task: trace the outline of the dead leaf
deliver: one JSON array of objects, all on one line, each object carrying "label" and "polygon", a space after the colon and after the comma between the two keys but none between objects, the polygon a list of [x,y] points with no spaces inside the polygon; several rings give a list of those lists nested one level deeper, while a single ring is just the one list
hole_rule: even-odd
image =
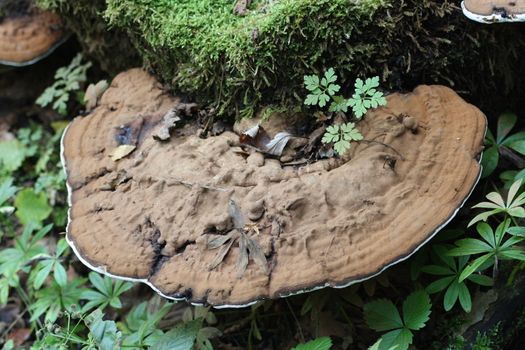
[{"label": "dead leaf", "polygon": [[291,134],[287,132],[280,132],[271,139],[263,127],[258,124],[257,125],[245,131],[240,137],[240,143],[249,145],[254,147],[261,152],[266,153],[277,156],[280,156],[289,140],[290,140]]},{"label": "dead leaf", "polygon": [[265,150],[268,153],[277,156],[281,156],[285,147],[289,140],[291,136],[291,134],[287,132],[281,132],[277,134],[276,134],[274,138],[266,145]]},{"label": "dead leaf", "polygon": [[225,235],[212,235],[212,237],[208,239],[207,246],[208,249],[216,249],[225,244],[228,240],[232,239],[234,231],[231,231],[231,232]]},{"label": "dead leaf", "polygon": [[236,266],[235,266],[237,278],[241,278],[243,275],[247,267],[249,259],[248,243],[248,239],[245,234],[241,234],[239,238],[239,254],[237,259]]},{"label": "dead leaf", "polygon": [[228,243],[228,244],[221,246],[221,247],[218,253],[208,267],[209,271],[214,269],[220,264],[221,264],[225,257],[228,253],[232,246],[235,240],[231,239]]},{"label": "dead leaf", "polygon": [[247,247],[249,251],[249,257],[263,270],[266,275],[269,273],[267,261],[263,251],[259,244],[254,240],[251,238],[247,238]]},{"label": "dead leaf", "polygon": [[99,100],[104,91],[108,88],[108,84],[106,80],[102,80],[95,84],[90,84],[86,90],[84,97],[86,111],[90,111],[96,107]]},{"label": "dead leaf", "polygon": [[176,123],[180,121],[181,119],[179,115],[179,111],[177,108],[173,108],[165,114],[161,123],[157,131],[153,134],[153,138],[159,141],[167,141],[171,137],[170,133],[172,129],[176,127]]},{"label": "dead leaf", "polygon": [[112,151],[111,157],[113,161],[117,161],[127,156],[133,152],[136,148],[136,146],[134,145],[121,145],[116,148]]},{"label": "dead leaf", "polygon": [[234,228],[242,230],[245,226],[245,221],[244,216],[238,207],[233,199],[230,199],[228,208],[228,212],[233,222]]}]

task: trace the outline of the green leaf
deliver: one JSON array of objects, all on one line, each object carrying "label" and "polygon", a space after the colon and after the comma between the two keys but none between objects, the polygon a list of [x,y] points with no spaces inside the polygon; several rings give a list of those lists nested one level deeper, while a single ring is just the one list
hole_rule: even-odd
[{"label": "green leaf", "polygon": [[518,118],[515,113],[504,113],[499,116],[498,121],[498,129],[496,141],[499,145],[500,144],[514,126],[515,125]]},{"label": "green leaf", "polygon": [[365,319],[369,327],[377,331],[385,331],[403,327],[403,323],[400,315],[397,309],[391,301],[384,299],[379,300],[373,301],[364,305],[364,313]]},{"label": "green leaf", "polygon": [[16,193],[17,189],[13,184],[13,178],[5,178],[0,184],[0,206],[3,204]]},{"label": "green leaf", "polygon": [[334,145],[334,149],[337,154],[342,155],[350,148],[350,142],[346,140],[338,140]]},{"label": "green leaf", "polygon": [[115,322],[110,320],[106,321],[103,320],[103,315],[101,310],[97,309],[85,318],[86,325],[87,325],[94,339],[98,346],[99,350],[112,350],[120,348],[121,332],[118,331]]},{"label": "green leaf", "polygon": [[499,252],[498,255],[501,259],[510,260],[516,260],[525,261],[525,252],[517,249],[506,249],[504,250]]},{"label": "green leaf", "polygon": [[407,350],[412,342],[413,338],[413,333],[408,329],[404,328],[389,332],[385,334],[381,337],[381,342],[379,348],[381,350],[389,350],[393,348],[393,347],[397,350]]},{"label": "green leaf", "polygon": [[96,289],[106,296],[110,294],[111,291],[108,291],[104,282],[104,278],[98,273],[91,271],[88,276],[89,280]]},{"label": "green leaf", "polygon": [[337,92],[340,90],[340,86],[336,84],[332,84],[328,86],[327,91],[330,96],[332,96]]},{"label": "green leaf", "polygon": [[300,344],[293,348],[292,350],[329,350],[332,346],[332,342],[331,338],[327,337],[322,337],[315,339],[308,342],[304,344]]},{"label": "green leaf", "polygon": [[26,149],[24,145],[17,140],[11,140],[9,141],[4,141],[0,142],[0,167],[11,173],[17,170],[22,164],[26,157]]},{"label": "green leaf", "polygon": [[471,238],[467,238],[465,239],[461,239],[456,242],[457,247],[449,250],[448,254],[452,256],[457,256],[479,254],[489,252],[493,249],[489,244],[480,240]]},{"label": "green leaf", "polygon": [[446,292],[445,293],[443,302],[444,308],[446,311],[450,311],[455,304],[459,296],[459,283],[455,280],[448,288]]},{"label": "green leaf", "polygon": [[524,237],[525,239],[525,227],[519,226],[515,226],[513,227],[509,227],[507,231],[509,234],[520,237]]},{"label": "green leaf", "polygon": [[499,116],[498,120],[497,129],[497,143],[500,144],[517,122],[517,117],[515,114],[511,113],[504,113]]},{"label": "green leaf", "polygon": [[304,83],[307,90],[312,91],[313,91],[319,87],[319,77],[315,75],[310,75],[308,76],[304,76]]},{"label": "green leaf", "polygon": [[202,324],[202,319],[190,321],[180,325],[178,325],[173,329],[163,335],[150,349],[153,350],[164,350],[168,349],[177,350],[192,350],[199,330]]},{"label": "green leaf", "polygon": [[40,289],[44,282],[51,272],[53,267],[52,261],[48,260],[39,264],[41,267],[38,271],[33,281],[33,285],[35,289]]},{"label": "green leaf", "polygon": [[429,318],[431,311],[431,304],[430,299],[427,293],[423,290],[419,290],[410,294],[406,299],[403,304],[403,315],[404,325],[408,328],[412,330],[418,330],[424,327]]},{"label": "green leaf", "polygon": [[318,105],[321,107],[327,106],[326,105],[330,98],[326,93],[322,93],[322,94],[318,96],[319,102],[318,100]]},{"label": "green leaf", "polygon": [[511,144],[517,141],[525,140],[525,131],[520,131],[508,137],[501,142],[501,145],[509,147],[508,146]]},{"label": "green leaf", "polygon": [[421,268],[421,271],[425,273],[436,275],[449,275],[454,274],[454,271],[453,271],[448,267],[437,265],[426,265]]},{"label": "green leaf", "polygon": [[337,76],[333,68],[330,68],[325,72],[324,77],[326,79],[327,83],[332,83],[336,81],[337,80]]},{"label": "green leaf", "polygon": [[425,289],[429,294],[433,294],[441,291],[448,287],[456,278],[456,276],[450,276],[448,277],[442,278],[435,281],[428,285]]},{"label": "green leaf", "polygon": [[462,282],[481,267],[488,259],[494,256],[493,253],[488,253],[476,259],[463,270],[459,277],[459,282]]},{"label": "green leaf", "polygon": [[470,293],[467,287],[464,283],[460,283],[462,284],[459,284],[459,298],[460,304],[465,312],[470,312],[472,307],[472,302]]},{"label": "green leaf", "polygon": [[477,231],[490,246],[495,247],[496,243],[493,230],[492,229],[488,224],[484,222],[479,222],[476,227]]},{"label": "green leaf", "polygon": [[308,94],[304,102],[305,105],[317,105],[318,103],[319,96],[315,94]]},{"label": "green leaf", "polygon": [[485,150],[482,155],[481,163],[482,167],[481,178],[485,178],[492,174],[496,168],[498,164],[499,160],[499,153],[497,145],[493,145]]},{"label": "green leaf", "polygon": [[521,154],[521,155],[525,155],[525,141],[521,140],[523,141],[517,141],[510,144],[509,147],[515,151]]},{"label": "green leaf", "polygon": [[471,274],[467,279],[473,282],[474,283],[484,286],[491,286],[493,285],[493,281],[492,278],[489,277],[484,275],[478,274]]},{"label": "green leaf", "polygon": [[35,223],[33,224],[39,225],[51,214],[52,210],[48,203],[47,195],[43,192],[36,194],[32,188],[26,188],[18,193],[15,199],[16,215],[23,224]]},{"label": "green leaf", "polygon": [[64,267],[57,261],[54,265],[54,278],[58,285],[62,286],[62,287],[66,285],[67,283],[67,273]]}]

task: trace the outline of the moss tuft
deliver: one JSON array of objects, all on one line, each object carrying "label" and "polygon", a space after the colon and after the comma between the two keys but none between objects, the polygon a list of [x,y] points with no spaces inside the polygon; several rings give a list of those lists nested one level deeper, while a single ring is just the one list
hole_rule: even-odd
[{"label": "moss tuft", "polygon": [[[420,83],[445,83],[466,94],[477,103],[489,103],[494,106],[505,101],[519,101],[518,91],[525,91],[524,82],[517,77],[525,72],[525,61],[519,59],[525,52],[525,28],[521,26],[498,25],[490,26],[473,23],[464,17],[455,0],[258,0],[253,2],[246,16],[233,15],[234,0],[107,0],[105,4],[98,0],[96,17],[92,10],[87,10],[93,20],[92,24],[109,25],[115,30],[127,33],[146,66],[150,68],[176,91],[193,95],[198,101],[215,105],[221,114],[248,116],[260,105],[299,105],[303,96],[302,77],[306,74],[318,73],[333,66],[343,81],[351,82],[357,77],[380,75],[383,86],[391,89],[410,89]],[[77,9],[88,5],[87,0],[39,0],[44,2],[66,3],[80,17],[85,15]],[[82,21],[78,33],[91,30]],[[114,55],[126,55],[122,50]]]}]

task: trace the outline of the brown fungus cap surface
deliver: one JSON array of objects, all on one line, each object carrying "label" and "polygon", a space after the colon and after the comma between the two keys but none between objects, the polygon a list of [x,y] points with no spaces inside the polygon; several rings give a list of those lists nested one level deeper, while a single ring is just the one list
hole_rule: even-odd
[{"label": "brown fungus cap surface", "polygon": [[[160,142],[153,138],[165,114],[180,101],[165,92],[152,76],[138,68],[119,74],[103,96],[100,105],[89,116],[75,119],[63,135],[62,156],[67,175],[70,205],[67,238],[81,260],[93,269],[112,275],[145,282],[167,297],[224,307],[245,306],[259,299],[280,297],[327,286],[342,287],[371,277],[412,254],[451,219],[476,184],[480,171],[479,158],[486,129],[486,117],[475,107],[465,102],[451,89],[441,86],[419,86],[413,93],[388,95],[386,107],[370,111],[358,126],[366,139],[379,141],[390,146],[363,142],[353,145],[343,159],[332,158],[297,167],[283,167],[277,159],[250,160],[252,156],[235,151],[240,136],[228,131],[207,139],[199,138],[192,123],[175,128],[169,141]],[[240,252],[248,245],[254,252],[239,278]],[[116,162],[112,156],[121,145],[137,147]],[[251,227],[242,238],[234,234],[236,226]],[[257,251],[259,247],[267,261],[256,260]],[[227,235],[234,238],[220,240]]]},{"label": "brown fungus cap surface", "polygon": [[490,23],[507,22],[520,22],[525,21],[525,0],[464,0],[462,3],[462,8],[465,15],[469,18],[478,22],[490,24]]},{"label": "brown fungus cap surface", "polygon": [[63,24],[59,16],[53,13],[45,11],[37,11],[30,14],[5,18],[0,24],[0,64],[16,66],[22,66],[31,64],[45,57],[66,38],[66,33],[63,27]]}]

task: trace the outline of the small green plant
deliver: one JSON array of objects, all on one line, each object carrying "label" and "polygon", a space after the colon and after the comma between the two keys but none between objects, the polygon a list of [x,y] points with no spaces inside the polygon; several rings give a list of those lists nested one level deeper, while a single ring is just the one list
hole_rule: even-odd
[{"label": "small green plant", "polygon": [[90,272],[88,276],[89,280],[94,288],[87,290],[82,293],[81,298],[89,301],[82,307],[83,313],[95,308],[105,309],[108,305],[116,309],[121,308],[122,304],[119,297],[125,292],[133,287],[133,284],[129,282],[125,282],[121,280],[114,280],[106,276],[103,277],[99,274],[95,272]]},{"label": "small green plant", "polygon": [[517,121],[517,116],[512,113],[502,113],[498,119],[496,138],[489,129],[486,136],[485,143],[487,147],[483,154],[481,163],[483,167],[482,174],[482,178],[489,176],[496,168],[498,166],[500,155],[504,149],[516,152],[522,155],[525,155],[525,131],[518,132],[509,136],[508,135],[515,125]]},{"label": "small green plant", "polygon": [[331,97],[335,95],[340,89],[340,85],[336,84],[337,76],[335,73],[333,68],[329,68],[321,79],[316,75],[310,75],[304,76],[304,82],[306,89],[310,91],[310,94],[308,94],[304,102],[307,105],[317,105],[320,107],[325,107],[329,101]]},{"label": "small green plant", "polygon": [[[335,95],[340,89],[340,85],[336,84],[337,78],[333,68],[329,68],[324,74],[321,79],[316,75],[310,75],[304,76],[304,84],[306,89],[310,92],[305,99],[304,104],[324,108],[331,99],[332,101],[329,107],[329,112],[336,113],[340,112],[344,113],[348,112],[348,108],[351,107],[353,116],[358,120],[362,118],[370,108],[376,108],[387,104],[384,94],[376,89],[379,87],[379,77],[368,78],[364,81],[358,78],[354,85],[355,89],[351,98],[347,99],[340,95]],[[333,144],[335,153],[342,156],[350,147],[352,141],[358,141],[363,140],[363,137],[353,122],[348,122],[340,125],[333,125],[328,127],[322,139],[323,144]]]},{"label": "small green plant", "polygon": [[522,180],[521,179],[514,182],[509,189],[506,202],[499,192],[492,192],[486,195],[486,197],[490,202],[483,202],[476,204],[473,208],[491,209],[479,214],[470,221],[468,225],[469,227],[480,221],[486,221],[490,216],[503,213],[515,218],[525,218],[525,210],[523,206],[525,203],[525,192],[518,194],[522,184]]},{"label": "small green plant", "polygon": [[67,103],[69,102],[71,93],[79,91],[81,88],[81,83],[86,82],[86,72],[93,65],[89,62],[82,64],[83,56],[79,52],[67,67],[62,67],[57,70],[55,74],[55,80],[54,84],[47,88],[36,101],[36,104],[45,107],[51,105],[54,110],[63,115],[66,115],[67,111]]},{"label": "small green plant", "polygon": [[431,303],[428,294],[424,291],[420,290],[412,293],[407,297],[403,303],[403,317],[396,307],[391,301],[384,299],[377,300],[364,305],[364,312],[366,321],[369,327],[379,332],[389,331],[381,336],[381,341],[378,346],[378,350],[389,350],[393,347],[397,350],[407,350],[413,339],[413,331],[419,330],[423,328],[428,320],[431,312]]},{"label": "small green plant", "polygon": [[349,122],[339,125],[334,125],[327,127],[325,134],[323,135],[322,142],[326,144],[327,143],[333,143],[335,152],[341,155],[345,153],[350,147],[352,141],[358,141],[363,139],[362,135],[356,128],[354,123]]},{"label": "small green plant", "polygon": [[379,85],[379,77],[368,78],[364,81],[358,78],[355,83],[355,91],[351,98],[348,101],[348,105],[352,108],[354,115],[357,119],[361,119],[367,111],[368,109],[386,105],[386,100],[382,92],[376,90]]},{"label": "small green plant", "polygon": [[461,239],[456,242],[456,248],[451,249],[448,254],[452,256],[462,256],[483,254],[468,265],[459,276],[459,282],[462,282],[480,268],[485,267],[493,266],[494,271],[493,275],[496,275],[498,267],[498,260],[516,260],[525,261],[525,252],[520,248],[515,245],[523,241],[525,237],[511,235],[508,239],[505,239],[506,234],[509,230],[510,224],[510,219],[506,219],[498,225],[495,231],[486,223],[482,222],[477,224],[476,229],[482,239],[470,238]]},{"label": "small green plant", "polygon": [[64,255],[67,255],[69,249],[66,239],[60,239],[57,244],[55,255],[44,255],[35,267],[31,272],[30,278],[33,282],[33,287],[37,290],[41,288],[52,271],[54,279],[59,286],[64,287],[67,283],[67,273],[61,262]]},{"label": "small green plant", "polygon": [[435,264],[426,265],[420,268],[422,272],[440,277],[436,280],[429,284],[426,288],[427,293],[434,294],[446,290],[443,299],[443,304],[445,311],[451,310],[458,301],[465,312],[470,312],[472,307],[472,299],[469,289],[466,284],[466,279],[479,285],[486,286],[490,286],[494,283],[491,278],[487,276],[479,274],[471,274],[464,280],[460,281],[460,277],[467,265],[469,259],[468,255],[457,258],[452,257],[448,254],[450,247],[443,245],[434,245],[433,250],[437,259],[433,259]]}]

